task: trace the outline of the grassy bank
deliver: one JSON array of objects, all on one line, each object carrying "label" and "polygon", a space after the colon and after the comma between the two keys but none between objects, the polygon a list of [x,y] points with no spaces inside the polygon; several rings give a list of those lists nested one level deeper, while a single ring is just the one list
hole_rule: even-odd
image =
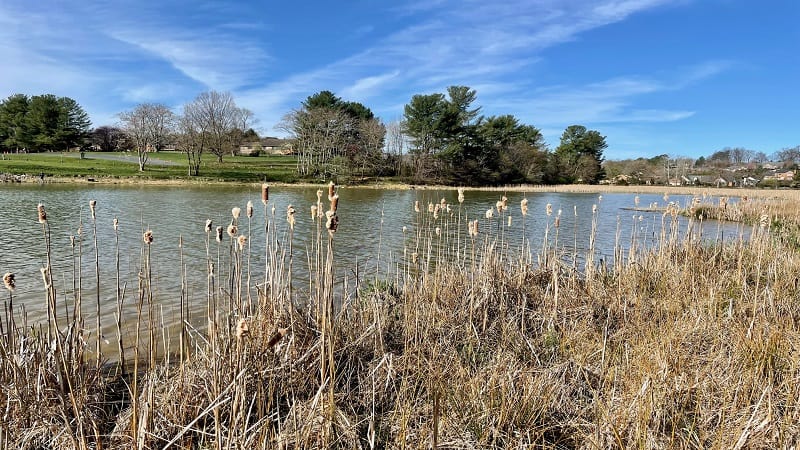
[{"label": "grassy bank", "polygon": [[[457,202],[420,205],[412,223],[396,223],[388,216],[385,226],[404,227],[407,239],[387,278],[350,286],[338,284],[350,262],[336,257],[337,208],[355,208],[321,192],[318,204],[275,213],[267,197],[252,213],[267,216],[270,226],[258,235],[239,237],[251,213],[245,206],[219,229],[208,224],[208,285],[203,287],[209,326],[203,331],[184,326],[179,336],[162,336],[148,266],[150,252],[177,250],[159,243],[157,230],[143,236],[140,282],[132,296],[138,307],[136,336],[121,336],[120,357],[128,347],[127,364],[99,366],[92,348],[93,299],[63,298],[44,274],[46,301],[52,303],[50,324],[28,325],[8,289],[0,350],[0,448],[200,448],[589,448],[696,449],[789,448],[800,442],[800,303],[800,257],[770,232],[774,217],[754,225],[751,238],[724,245],[697,241],[690,228],[679,226],[677,211],[663,214],[664,231],[656,248],[635,250],[618,261],[597,265],[589,249],[586,267],[564,266],[555,238],[560,220],[549,211],[527,211],[527,206],[505,204],[499,194],[491,216],[468,224]],[[525,246],[509,246],[505,236],[523,231],[530,214],[547,215],[544,253],[531,255]],[[314,241],[301,258],[292,259],[293,214],[307,214],[315,210]],[[266,240],[268,266],[248,272],[247,238]],[[301,263],[314,275],[306,292],[290,290],[292,269]],[[694,206],[719,208],[720,198],[706,198]],[[170,354],[157,351],[166,340],[179,343]],[[48,240],[46,219],[42,221],[42,240]]]},{"label": "grassy bank", "polygon": [[199,177],[188,177],[186,156],[179,152],[154,152],[144,172],[139,172],[136,154],[118,153],[87,152],[82,159],[78,153],[22,154],[6,154],[0,161],[0,173],[19,175],[26,175],[37,180],[40,174],[45,174],[45,180],[54,178],[65,179],[128,180],[156,181],[169,180],[202,181],[206,180],[250,183],[267,181],[278,182],[292,182],[297,181],[295,158],[290,156],[226,156],[220,164],[214,155],[203,155]]}]

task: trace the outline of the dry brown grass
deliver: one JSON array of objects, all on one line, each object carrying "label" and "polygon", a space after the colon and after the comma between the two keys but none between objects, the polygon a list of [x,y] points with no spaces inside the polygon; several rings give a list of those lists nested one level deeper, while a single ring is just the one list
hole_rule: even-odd
[{"label": "dry brown grass", "polygon": [[[261,296],[249,315],[240,299],[228,302],[210,287],[209,330],[187,329],[192,351],[178,363],[161,362],[138,372],[136,387],[130,378],[97,371],[74,344],[75,328],[48,341],[40,327],[18,326],[11,347],[6,318],[0,352],[0,448],[53,448],[431,448],[560,448],[722,449],[791,448],[800,442],[800,286],[800,254],[757,225],[750,240],[717,245],[688,240],[666,241],[654,251],[640,252],[610,270],[577,271],[560,263],[555,245],[535,259],[504,241],[507,230],[489,236],[483,223],[472,237],[457,205],[450,205],[457,215],[450,218],[420,210],[408,231],[407,257],[398,262],[397,273],[348,295],[332,287],[340,275],[333,238],[317,215],[315,254],[308,258],[313,279],[309,304],[295,303],[286,280],[292,264],[271,249]],[[744,218],[765,207],[777,213],[780,205],[739,202]],[[148,294],[144,279],[141,307],[147,317]]]}]

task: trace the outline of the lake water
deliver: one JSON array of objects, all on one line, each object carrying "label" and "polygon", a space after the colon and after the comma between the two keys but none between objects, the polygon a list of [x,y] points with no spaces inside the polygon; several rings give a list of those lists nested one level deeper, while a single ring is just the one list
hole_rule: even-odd
[{"label": "lake water", "polygon": [[[87,327],[94,322],[95,288],[93,226],[89,210],[89,200],[97,200],[97,241],[100,248],[102,323],[112,325],[116,302],[114,217],[119,220],[119,240],[122,283],[127,283],[124,321],[133,320],[144,229],[152,230],[154,238],[151,254],[154,297],[167,322],[176,322],[181,283],[179,254],[183,253],[193,323],[203,324],[207,292],[205,220],[212,219],[214,226],[230,224],[232,207],[241,207],[240,233],[251,236],[250,262],[254,280],[263,280],[265,260],[265,216],[258,187],[226,186],[131,186],[127,185],[5,184],[0,186],[0,273],[16,273],[15,309],[25,304],[29,323],[46,321],[46,296],[39,269],[47,263],[42,228],[37,219],[37,203],[45,204],[52,238],[52,271],[60,302],[73,297],[73,263],[82,250],[82,286]],[[650,246],[660,238],[662,213],[633,211],[634,194],[506,193],[512,224],[509,229],[506,217],[486,219],[485,214],[504,195],[499,192],[467,191],[463,205],[458,204],[456,191],[340,188],[339,210],[340,224],[336,239],[337,276],[361,280],[383,277],[418,253],[415,259],[426,250],[414,244],[420,221],[428,223],[424,238],[436,245],[435,227],[452,237],[460,223],[461,231],[458,241],[464,249],[467,239],[466,219],[479,219],[480,233],[507,243],[508,248],[520,248],[523,227],[534,263],[546,237],[552,247],[557,245],[566,261],[581,269],[590,244],[593,206],[598,209],[594,260],[612,264],[617,243],[622,248]],[[273,224],[274,239],[286,249],[287,236],[286,209],[291,203],[297,210],[293,241],[295,297],[301,300],[307,291],[307,257],[316,228],[310,216],[310,207],[317,202],[316,187],[272,187],[267,216]],[[702,234],[706,239],[735,238],[747,232],[734,225],[709,221],[703,224]],[[227,234],[219,247],[211,235],[210,254],[222,265],[229,254]],[[438,203],[441,199],[450,204],[450,213],[443,211],[435,221],[427,211],[429,203]],[[664,205],[666,200],[656,195],[639,195],[639,206]],[[250,222],[245,214],[246,202],[253,201],[257,211]],[[520,200],[529,199],[529,216],[520,216]],[[669,200],[686,206],[691,200],[690,196],[673,196]],[[681,234],[688,228],[684,219],[680,219]],[[74,253],[70,241],[70,236],[77,238]],[[422,212],[416,213],[413,206],[418,200]],[[545,214],[547,204],[552,205],[552,215]],[[559,229],[553,225],[560,210]],[[104,333],[115,333],[108,326]]]}]

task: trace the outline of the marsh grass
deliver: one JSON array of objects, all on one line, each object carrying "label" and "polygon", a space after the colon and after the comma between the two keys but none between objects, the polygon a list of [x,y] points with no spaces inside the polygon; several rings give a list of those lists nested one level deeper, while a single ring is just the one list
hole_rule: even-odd
[{"label": "marsh grass", "polygon": [[[68,300],[53,287],[48,266],[43,269],[49,325],[27,324],[25,313],[11,309],[12,295],[7,297],[0,341],[0,448],[150,449],[329,448],[622,448],[665,449],[792,448],[800,439],[800,332],[800,286],[800,257],[774,229],[775,223],[797,224],[800,213],[772,200],[691,203],[713,214],[729,214],[733,207],[752,230],[750,238],[726,242],[701,238],[690,223],[682,228],[677,207],[653,218],[663,229],[654,247],[634,246],[609,267],[595,261],[593,243],[581,269],[563,255],[573,252],[559,227],[561,212],[495,208],[491,217],[468,218],[460,206],[422,198],[412,224],[386,223],[405,228],[404,256],[387,264],[394,271],[362,287],[345,283],[348,263],[336,257],[337,208],[358,207],[339,203],[334,187],[330,187],[327,214],[319,191],[305,261],[312,276],[305,291],[291,284],[291,272],[301,259],[293,259],[293,211],[278,222],[265,185],[262,191],[265,223],[262,236],[251,234],[248,211],[247,241],[265,239],[265,274],[250,274],[249,248],[232,235],[228,239],[206,222],[207,328],[195,329],[183,315],[178,361],[158,348],[171,338],[157,332],[162,326],[149,265],[153,252],[174,250],[153,231],[143,232],[133,357],[125,372],[85,359],[86,335],[77,313],[58,315],[57,301],[79,306],[80,292]],[[532,228],[531,214],[545,215],[541,253],[531,256],[527,238],[512,240],[513,234]],[[42,222],[43,240],[50,254],[47,218]],[[624,241],[629,224],[620,222],[617,241]],[[636,243],[638,218],[634,217],[629,239]],[[597,206],[586,220],[597,231]],[[125,290],[117,281],[118,315]],[[184,280],[184,262],[174,275]],[[125,361],[121,342],[119,360]]]}]

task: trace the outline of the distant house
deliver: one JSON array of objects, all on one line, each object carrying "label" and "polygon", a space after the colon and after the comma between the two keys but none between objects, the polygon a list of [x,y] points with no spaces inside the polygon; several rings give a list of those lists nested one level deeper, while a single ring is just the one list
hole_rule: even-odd
[{"label": "distant house", "polygon": [[275,137],[266,137],[256,141],[246,142],[241,144],[239,148],[239,154],[247,156],[259,152],[266,154],[279,155],[285,155],[293,153],[292,141],[287,139],[282,139]]},{"label": "distant house", "polygon": [[741,179],[740,185],[743,187],[753,187],[757,185],[760,180],[757,179],[749,176],[746,176]]},{"label": "distant house", "polygon": [[772,170],[763,177],[763,181],[769,181],[790,182],[794,180],[795,170]]}]

